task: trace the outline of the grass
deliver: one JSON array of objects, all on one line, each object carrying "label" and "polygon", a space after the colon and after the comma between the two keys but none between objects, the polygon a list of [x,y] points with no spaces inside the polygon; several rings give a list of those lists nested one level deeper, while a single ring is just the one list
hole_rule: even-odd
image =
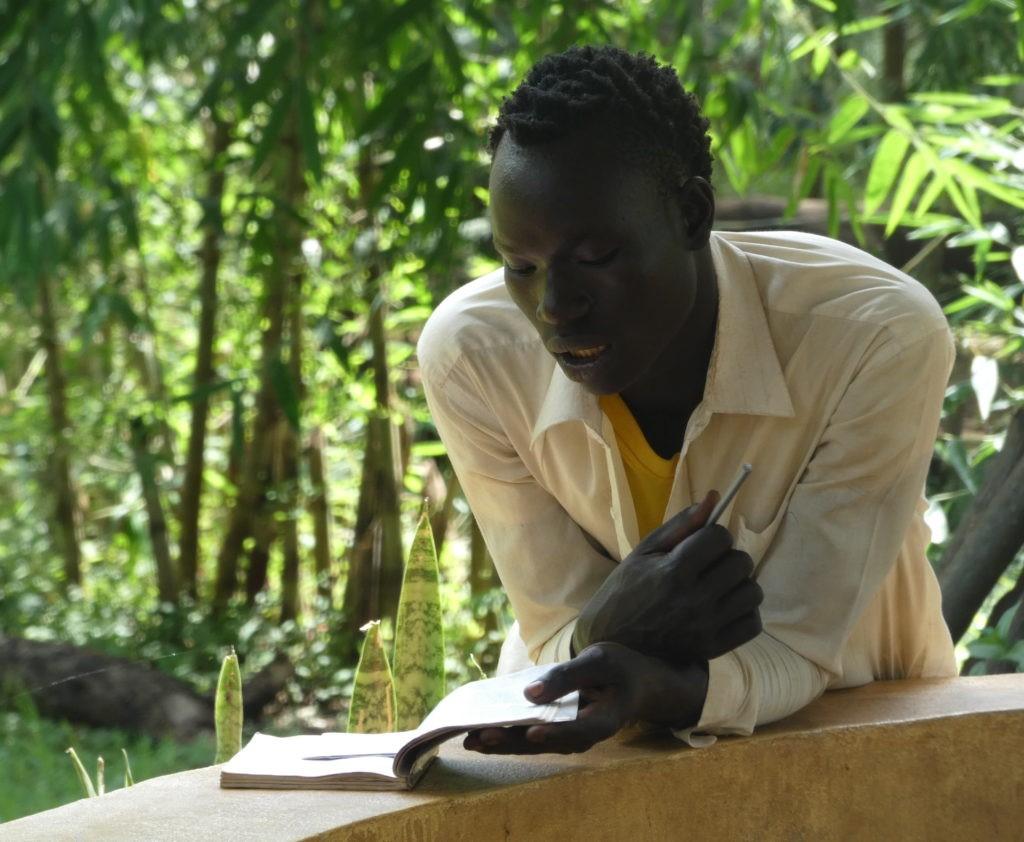
[{"label": "grass", "polygon": [[106,764],[106,787],[108,792],[124,786],[124,766],[121,749],[127,750],[135,783],[158,776],[212,764],[215,751],[212,735],[185,744],[112,729],[96,729],[47,720],[39,716],[30,704],[19,704],[18,710],[0,710],[0,767],[3,771],[4,784],[0,788],[0,823],[69,803],[85,796],[66,749],[72,746],[95,782],[96,757],[103,756]]}]

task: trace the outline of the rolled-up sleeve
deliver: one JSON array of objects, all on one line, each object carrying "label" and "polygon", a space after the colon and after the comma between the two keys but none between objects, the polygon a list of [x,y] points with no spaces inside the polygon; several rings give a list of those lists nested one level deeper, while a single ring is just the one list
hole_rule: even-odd
[{"label": "rolled-up sleeve", "polygon": [[513,447],[472,368],[464,358],[438,352],[422,339],[418,351],[427,404],[465,495],[483,535],[519,625],[519,631],[531,659],[536,663],[551,663],[569,659],[571,636],[579,611],[613,569],[615,562],[598,551],[555,498],[539,485]]},{"label": "rolled-up sleeve", "polygon": [[883,332],[873,344],[839,402],[792,495],[775,535],[755,573],[765,594],[761,610],[764,632],[757,638],[710,663],[708,695],[700,721],[694,730],[715,734],[750,734],[755,726],[786,717],[819,696],[842,669],[844,650],[856,623],[894,565],[924,487],[954,350],[947,327],[940,327],[907,345]]}]

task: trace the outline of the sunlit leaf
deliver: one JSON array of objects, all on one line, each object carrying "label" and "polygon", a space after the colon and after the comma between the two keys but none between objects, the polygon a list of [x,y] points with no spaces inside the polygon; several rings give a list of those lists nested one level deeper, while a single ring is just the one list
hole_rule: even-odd
[{"label": "sunlit leaf", "polygon": [[976,396],[982,420],[987,420],[991,411],[992,403],[999,388],[999,366],[995,359],[988,357],[977,355],[973,358],[971,365],[971,384]]},{"label": "sunlit leaf", "polygon": [[844,101],[832,118],[828,127],[827,143],[834,144],[841,140],[861,119],[870,109],[869,102],[859,95],[853,95]]},{"label": "sunlit leaf", "polygon": [[869,16],[843,25],[840,29],[841,35],[846,36],[852,35],[874,30],[886,26],[890,21],[890,17],[885,15],[879,16]]},{"label": "sunlit leaf", "polygon": [[922,181],[927,173],[928,163],[927,156],[918,150],[909,158],[893,199],[885,230],[886,236],[890,236],[904,219],[907,210]]},{"label": "sunlit leaf", "polygon": [[1024,246],[1017,246],[1011,253],[1011,264],[1019,280],[1024,283]]},{"label": "sunlit leaf", "polygon": [[1004,312],[1011,313],[1015,305],[1014,299],[999,286],[989,281],[985,281],[977,285],[963,284],[964,291]]},{"label": "sunlit leaf", "polygon": [[909,139],[904,133],[891,129],[883,138],[875,154],[867,181],[863,212],[867,215],[872,214],[881,206],[891,189],[910,143]]},{"label": "sunlit leaf", "polygon": [[936,544],[943,544],[948,540],[949,532],[948,523],[945,512],[941,504],[933,499],[928,501],[928,508],[924,515],[925,522],[931,533],[931,543]]}]

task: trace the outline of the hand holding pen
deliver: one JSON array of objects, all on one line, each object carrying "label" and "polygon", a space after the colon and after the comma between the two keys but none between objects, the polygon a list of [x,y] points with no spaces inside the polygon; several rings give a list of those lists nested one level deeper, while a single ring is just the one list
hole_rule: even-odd
[{"label": "hand holding pen", "polygon": [[760,587],[752,580],[753,562],[748,554],[733,547],[733,535],[716,522],[750,473],[747,465],[722,497],[711,491],[700,503],[677,514],[642,539],[632,552],[616,567],[581,611],[572,640],[574,653],[595,642],[615,642],[676,664],[715,658],[755,637],[762,630],[758,608],[763,597]]}]

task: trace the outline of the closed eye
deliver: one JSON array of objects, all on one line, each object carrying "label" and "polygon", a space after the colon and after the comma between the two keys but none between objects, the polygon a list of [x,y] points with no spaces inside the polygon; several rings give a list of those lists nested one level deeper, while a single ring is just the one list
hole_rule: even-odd
[{"label": "closed eye", "polygon": [[532,273],[535,267],[531,266],[519,267],[515,267],[504,264],[505,271],[520,276],[526,276]]},{"label": "closed eye", "polygon": [[579,260],[580,263],[587,266],[603,266],[611,263],[619,253],[619,249],[615,248],[602,257],[591,260]]}]

